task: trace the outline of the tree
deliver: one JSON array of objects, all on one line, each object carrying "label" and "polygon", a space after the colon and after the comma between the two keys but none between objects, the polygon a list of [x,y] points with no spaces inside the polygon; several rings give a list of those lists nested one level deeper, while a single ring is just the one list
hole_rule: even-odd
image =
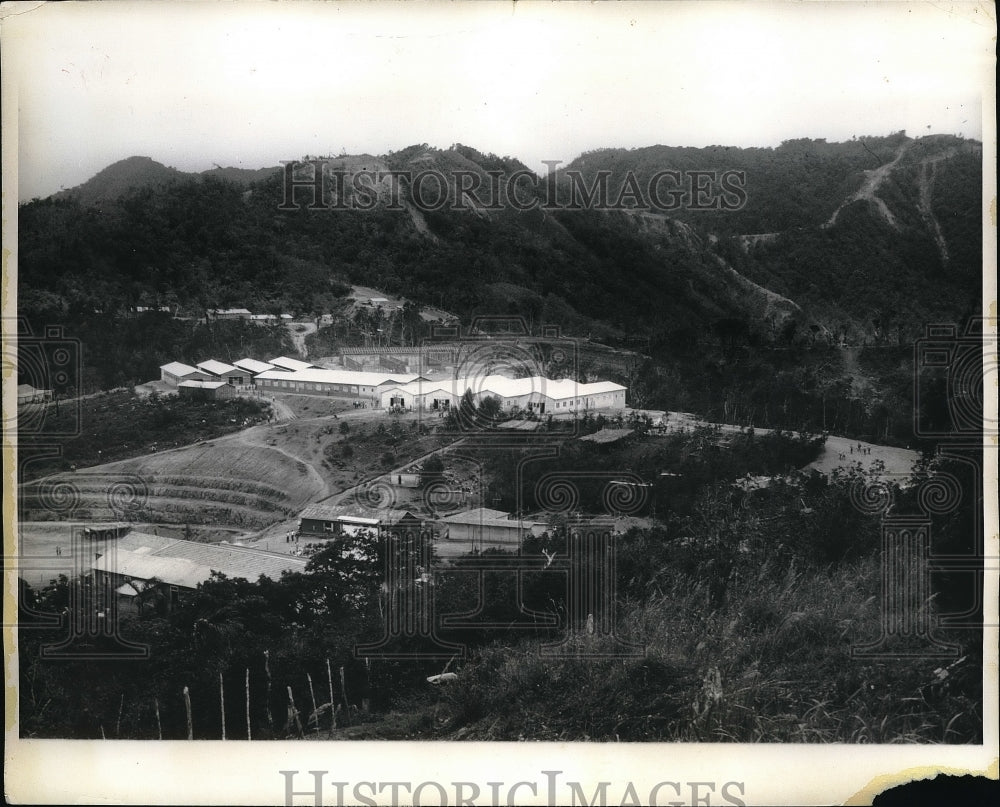
[{"label": "tree", "polygon": [[433,454],[423,462],[422,467],[423,474],[430,477],[439,476],[443,473],[445,465],[438,454]]},{"label": "tree", "polygon": [[478,412],[480,420],[484,425],[494,423],[499,419],[502,412],[502,405],[498,396],[484,396],[479,405]]},{"label": "tree", "polygon": [[474,397],[471,389],[467,389],[463,395],[458,410],[458,424],[460,428],[473,429],[477,428],[477,410]]}]

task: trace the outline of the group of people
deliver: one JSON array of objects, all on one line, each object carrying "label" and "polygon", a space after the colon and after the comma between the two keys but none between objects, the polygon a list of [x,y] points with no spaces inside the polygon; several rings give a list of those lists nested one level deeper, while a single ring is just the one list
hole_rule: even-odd
[{"label": "group of people", "polygon": [[[871,455],[871,446],[864,446],[860,443],[856,443],[858,445],[850,447],[850,454],[854,454],[857,453],[863,455]],[[843,452],[839,452],[839,460],[846,460],[848,455]]]}]

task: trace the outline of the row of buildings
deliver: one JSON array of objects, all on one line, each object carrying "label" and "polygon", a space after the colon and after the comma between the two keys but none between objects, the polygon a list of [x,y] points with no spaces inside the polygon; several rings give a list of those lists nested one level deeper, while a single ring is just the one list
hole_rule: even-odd
[{"label": "row of buildings", "polygon": [[[220,572],[228,577],[257,581],[261,576],[277,580],[286,572],[305,572],[308,558],[228,544],[207,544],[134,530],[128,523],[108,525],[95,525],[82,533],[94,551],[88,565],[95,583],[137,604],[160,596],[171,607],[180,595],[208,581],[214,572]],[[432,537],[439,556],[445,559],[474,551],[494,549],[516,552],[526,536],[543,534],[547,527],[546,523],[518,518],[504,511],[479,508],[431,520],[407,510],[366,508],[356,505],[338,506],[317,504],[307,507],[300,515],[298,534],[300,539],[352,538],[362,531],[370,531],[381,537],[387,535]]]},{"label": "row of buildings", "polygon": [[541,415],[601,411],[620,411],[626,407],[626,387],[610,381],[585,383],[567,379],[550,379],[543,376],[512,378],[498,374],[470,377],[447,377],[438,381],[401,369],[329,369],[296,359],[281,356],[266,362],[247,358],[229,364],[211,359],[192,366],[177,361],[161,366],[161,381],[182,394],[199,393],[217,398],[225,398],[250,390],[267,393],[291,393],[335,397],[364,402],[376,408],[398,411],[423,411],[444,412],[458,405],[466,392],[470,390],[477,404],[489,396],[497,399],[503,411],[522,411]]},{"label": "row of buildings", "polygon": [[329,505],[316,504],[306,507],[300,514],[298,529],[299,538],[330,538],[352,536],[363,530],[371,530],[379,534],[420,535],[434,536],[437,549],[447,555],[449,546],[464,551],[491,549],[516,550],[527,536],[540,536],[548,528],[544,522],[522,519],[504,511],[481,507],[434,519],[420,516],[408,510],[387,508],[383,509],[366,508],[358,505]]},{"label": "row of buildings", "polygon": [[254,314],[246,308],[231,308],[227,309],[210,309],[206,311],[206,318],[214,320],[244,320],[261,324],[289,323],[293,320],[292,315],[287,313],[277,314]]},{"label": "row of buildings", "polygon": [[388,409],[446,411],[458,405],[466,391],[471,391],[477,404],[487,397],[496,397],[503,411],[520,411],[538,414],[563,414],[594,411],[612,411],[625,409],[627,387],[608,381],[585,383],[567,379],[554,380],[541,376],[515,378],[499,375],[489,375],[482,377],[451,378],[435,381],[419,378],[406,384],[386,385],[381,392],[381,406]]}]

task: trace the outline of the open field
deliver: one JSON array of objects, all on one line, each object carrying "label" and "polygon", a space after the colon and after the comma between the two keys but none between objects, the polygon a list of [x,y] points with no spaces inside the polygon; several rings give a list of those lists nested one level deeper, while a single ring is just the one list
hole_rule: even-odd
[{"label": "open field", "polygon": [[217,402],[178,398],[175,392],[169,395],[138,394],[131,390],[117,390],[70,400],[41,405],[30,404],[19,409],[19,428],[42,437],[59,435],[60,453],[32,458],[20,467],[21,481],[33,479],[49,474],[96,467],[110,462],[143,456],[231,433],[268,419],[270,415],[270,402],[245,398]]}]

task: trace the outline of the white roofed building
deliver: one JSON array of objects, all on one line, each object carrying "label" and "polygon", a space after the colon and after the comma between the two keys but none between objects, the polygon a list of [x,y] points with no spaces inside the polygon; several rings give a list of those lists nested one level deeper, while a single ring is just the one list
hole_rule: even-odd
[{"label": "white roofed building", "polygon": [[215,319],[225,320],[244,319],[249,320],[252,316],[249,310],[245,308],[231,308],[229,309],[209,309],[207,312],[208,316]]},{"label": "white roofed building", "polygon": [[235,388],[224,380],[186,380],[179,382],[177,386],[178,392],[182,397],[187,396],[195,398],[220,399],[234,398],[236,392]]},{"label": "white roofed building", "polygon": [[380,405],[382,386],[405,384],[418,378],[415,374],[380,372],[360,372],[345,370],[333,370],[321,368],[309,368],[296,371],[287,371],[279,369],[269,370],[256,375],[255,382],[260,390],[268,391],[330,396],[359,400],[376,407]]},{"label": "white roofed building", "polygon": [[541,535],[547,528],[543,522],[531,521],[515,518],[508,512],[480,507],[438,519],[446,529],[442,533],[442,543],[438,545],[440,549],[446,546],[464,551],[491,549],[500,549],[508,551],[516,551],[525,537],[529,535]]},{"label": "white roofed building", "polygon": [[250,309],[246,308],[212,308],[208,309],[208,316],[214,319],[250,319]]},{"label": "white roofed building", "polygon": [[161,380],[168,385],[176,388],[180,382],[186,380],[212,380],[213,376],[209,373],[198,368],[179,362],[171,362],[160,367],[161,373]]},{"label": "white roofed building", "polygon": [[193,590],[210,579],[213,570],[232,578],[243,578],[255,583],[262,575],[277,581],[284,572],[305,572],[307,559],[230,545],[214,545],[137,532],[131,532],[124,536],[103,541],[96,541],[91,545],[102,550],[89,565],[96,583],[113,586],[119,594],[134,597],[151,586],[160,589],[172,605],[180,592]]},{"label": "white roofed building", "polygon": [[232,362],[235,366],[248,372],[252,377],[268,370],[276,369],[274,365],[267,362],[260,361],[250,358],[245,358]]},{"label": "white roofed building", "polygon": [[534,411],[540,414],[566,414],[587,411],[611,411],[625,409],[626,387],[612,382],[605,381],[590,383],[577,382],[570,379],[555,380],[537,376],[516,379],[498,375],[480,377],[456,378],[432,381],[421,380],[384,388],[381,393],[381,405],[385,408],[399,407],[432,410],[446,409],[458,405],[466,390],[470,389],[477,403],[489,395],[499,399],[504,410]]},{"label": "white roofed building", "polygon": [[213,360],[207,360],[202,362],[198,363],[197,367],[202,370],[211,374],[218,379],[220,379],[234,386],[242,386],[250,382],[250,375],[247,371],[226,363]]}]

